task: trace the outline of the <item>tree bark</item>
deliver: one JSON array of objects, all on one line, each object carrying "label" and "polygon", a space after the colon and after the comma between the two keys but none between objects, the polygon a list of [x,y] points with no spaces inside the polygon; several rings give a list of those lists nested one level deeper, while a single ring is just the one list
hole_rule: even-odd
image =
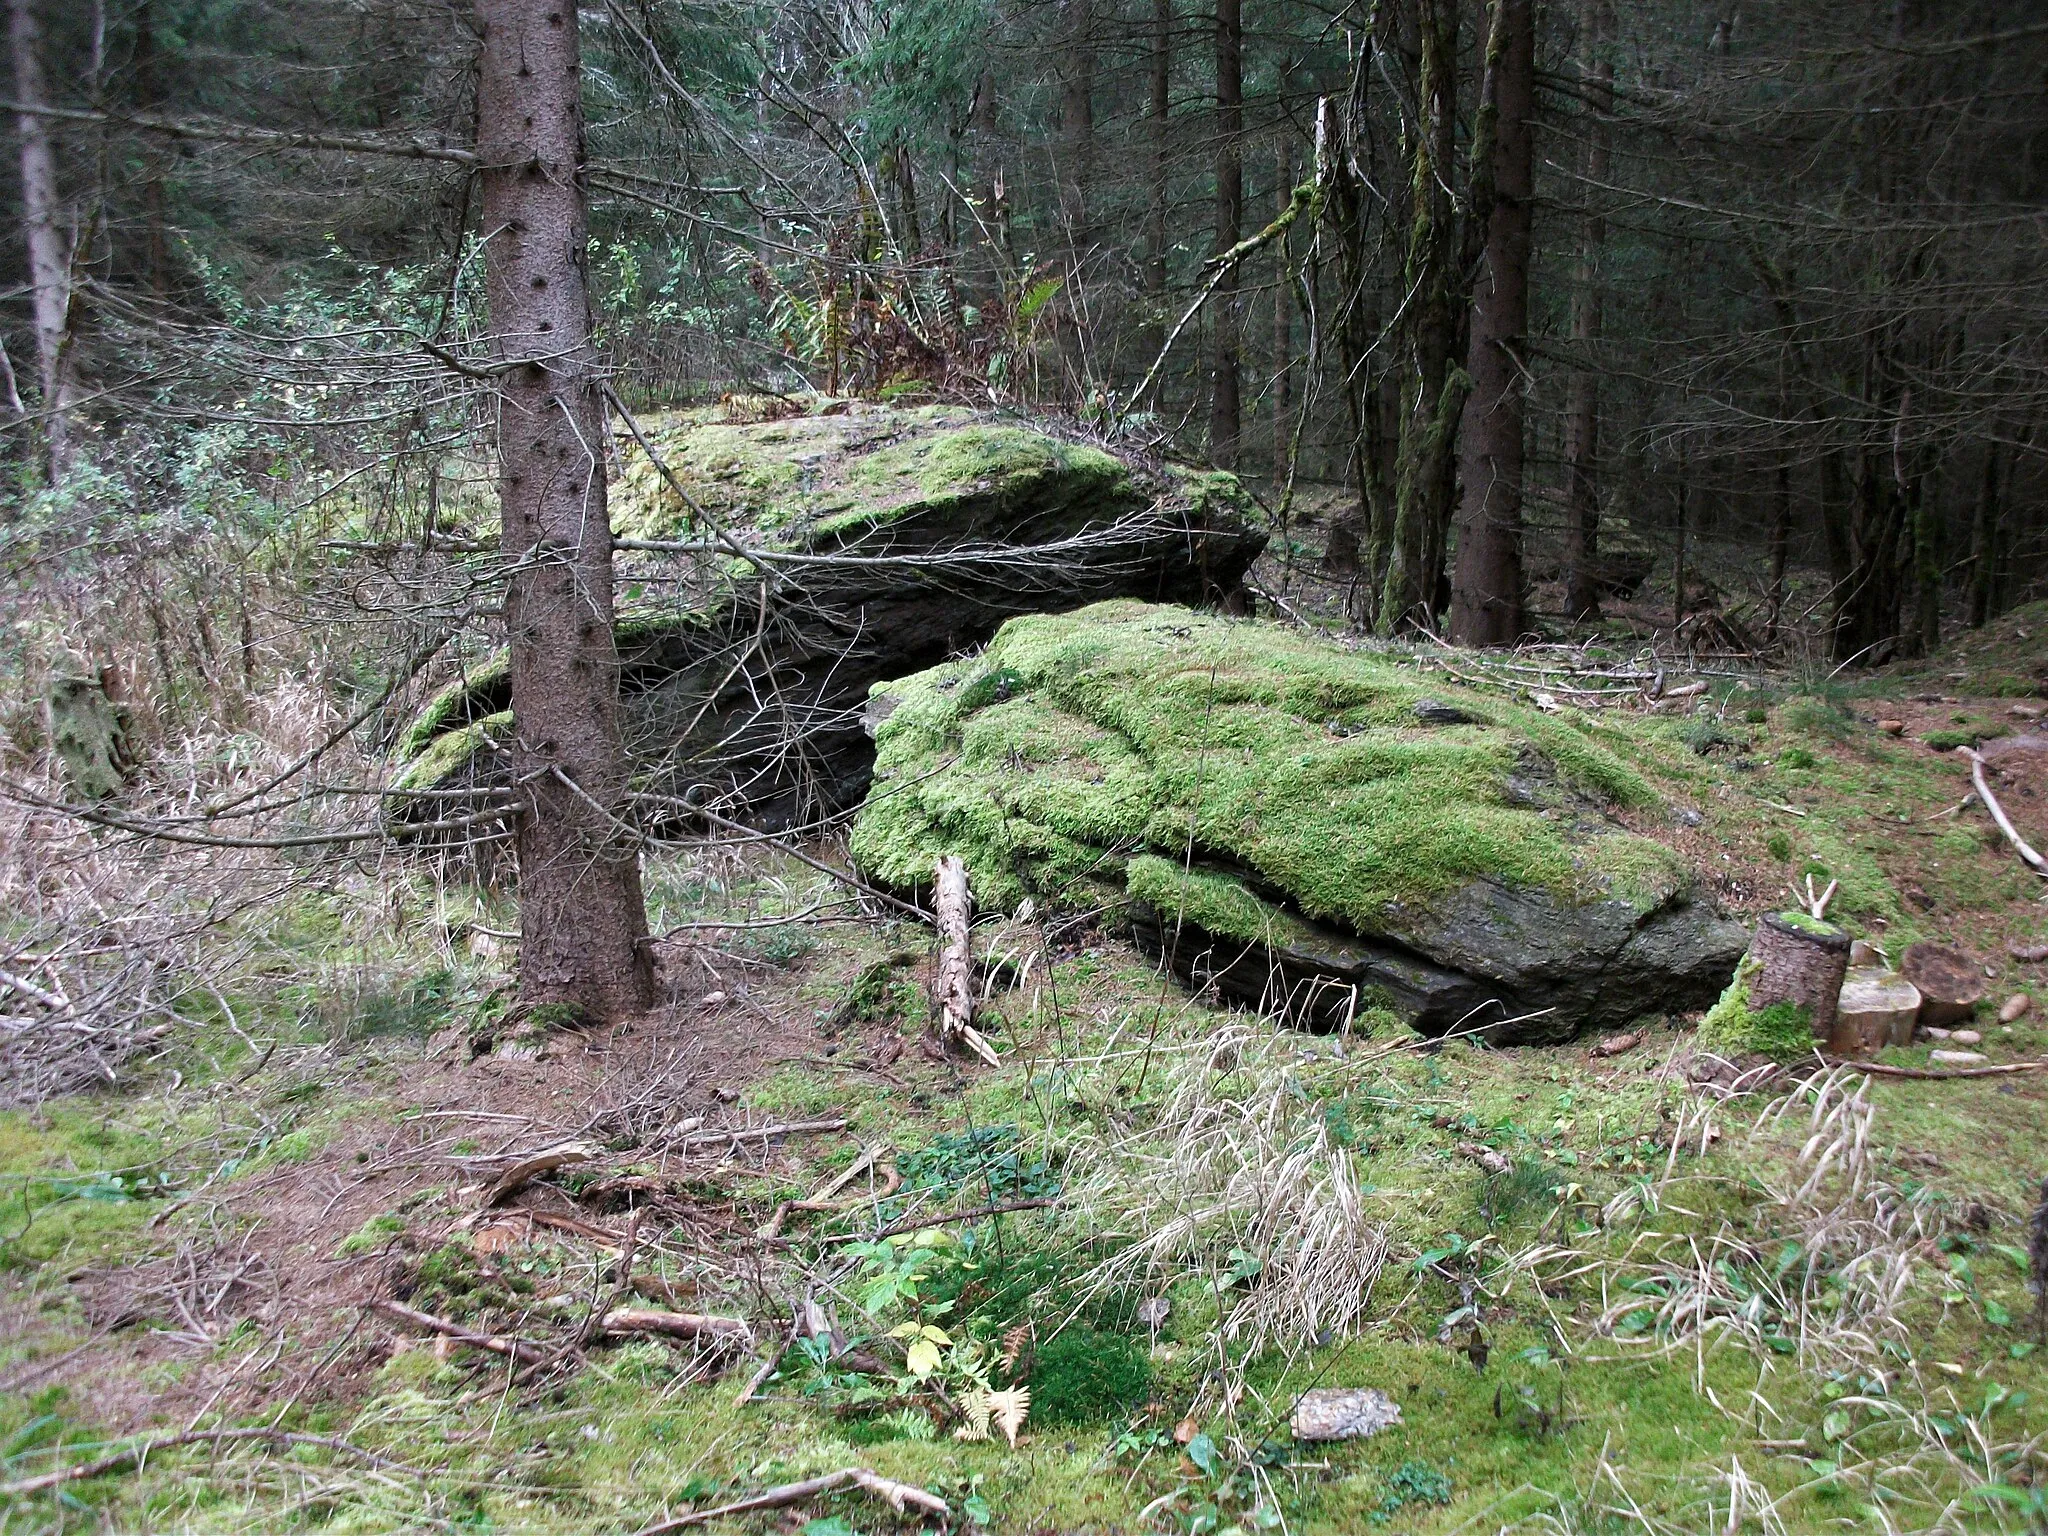
[{"label": "tree bark", "polygon": [[[28,257],[33,331],[36,342],[45,469],[51,484],[61,479],[70,461],[72,395],[70,354],[71,240],[63,225],[60,187],[49,117],[25,110],[16,117],[22,187],[22,230]],[[32,0],[9,0],[9,26],[16,100],[28,109],[48,106],[40,52],[40,27]]]},{"label": "tree bark", "polygon": [[[1272,473],[1276,484],[1286,479],[1290,449],[1293,324],[1287,242],[1284,236],[1276,246],[1272,331],[1271,389],[1273,428]],[[1275,162],[1275,217],[1285,213],[1291,199],[1294,175],[1291,142],[1284,127],[1276,137]]]},{"label": "tree bark", "polygon": [[608,1018],[647,1007],[653,999],[637,837],[625,821],[628,770],[619,725],[611,536],[607,512],[606,423],[586,292],[587,194],[576,8],[556,0],[479,0],[478,149],[490,319],[499,357],[498,436],[502,549],[518,557],[506,594],[515,774],[526,795],[517,831],[521,914],[520,991],[525,1005],[563,1004],[588,1018]]},{"label": "tree bark", "polygon": [[1969,586],[1967,616],[1971,627],[1982,627],[1993,613],[2000,526],[1999,467],[1999,445],[1994,441],[1985,444],[1982,478],[1974,509],[1972,532],[1971,574]]},{"label": "tree bark", "polygon": [[1848,935],[1826,924],[1810,927],[1770,913],[1759,922],[1749,951],[1760,967],[1750,990],[1749,1008],[1756,1013],[1786,1000],[1807,1009],[1813,1038],[1824,1041],[1830,1038],[1851,945]]},{"label": "tree bark", "polygon": [[1451,191],[1457,140],[1457,7],[1453,0],[1420,0],[1417,8],[1418,118],[1410,150],[1410,215],[1403,281],[1405,378],[1400,391],[1393,516],[1386,543],[1384,575],[1375,626],[1382,634],[1433,623],[1455,464],[1454,448],[1464,384],[1453,364],[1458,333],[1457,248],[1454,202]]},{"label": "tree bark", "polygon": [[[1234,248],[1242,238],[1243,189],[1242,166],[1243,109],[1241,0],[1217,0],[1215,32],[1217,154],[1215,180],[1216,249],[1220,253]],[[1211,300],[1212,355],[1210,457],[1219,466],[1229,468],[1236,464],[1241,428],[1239,361],[1241,318],[1239,311],[1239,280],[1235,266],[1224,275]]]},{"label": "tree bark", "polygon": [[1521,563],[1525,354],[1533,183],[1534,0],[1493,0],[1495,11],[1486,60],[1492,99],[1482,101],[1481,114],[1492,113],[1491,179],[1485,258],[1475,284],[1467,365],[1472,387],[1464,405],[1459,432],[1459,471],[1462,484],[1450,625],[1453,640],[1470,645],[1512,644],[1524,631]]},{"label": "tree bark", "polygon": [[[1592,357],[1603,328],[1602,254],[1605,242],[1605,220],[1598,211],[1589,211],[1584,218],[1571,313],[1571,331],[1577,362],[1568,384],[1565,431],[1566,517],[1563,581],[1566,616],[1576,621],[1598,620],[1600,597],[1598,575],[1599,491],[1598,471],[1599,383]],[[1608,118],[1613,111],[1614,67],[1608,47],[1613,27],[1612,0],[1584,0],[1580,23],[1581,47],[1586,57],[1586,114],[1581,197],[1596,206],[1609,169]]]},{"label": "tree bark", "polygon": [[1144,350],[1148,358],[1157,356],[1167,337],[1168,237],[1167,227],[1171,62],[1173,13],[1171,0],[1154,0],[1150,43],[1148,116],[1150,131],[1145,286],[1152,339]]}]

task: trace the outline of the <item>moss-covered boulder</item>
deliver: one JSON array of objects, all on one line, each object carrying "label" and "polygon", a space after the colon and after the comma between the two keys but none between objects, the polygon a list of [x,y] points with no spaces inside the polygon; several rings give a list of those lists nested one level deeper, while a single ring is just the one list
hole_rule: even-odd
[{"label": "moss-covered boulder", "polygon": [[[905,409],[834,401],[774,421],[732,422],[718,409],[675,414],[651,424],[652,455],[623,438],[611,514],[621,544],[618,636],[627,736],[646,790],[672,800],[708,794],[767,826],[785,825],[859,802],[873,759],[861,712],[871,686],[986,642],[1005,618],[1130,594],[1196,604],[1230,597],[1265,540],[1234,477],[1138,462],[1013,420],[948,406]],[[508,672],[497,658],[448,683],[402,739],[403,789],[445,788],[502,781],[510,725]]]},{"label": "moss-covered boulder", "polygon": [[1136,936],[1186,976],[1325,1028],[1368,1006],[1392,1006],[1427,1032],[1479,1027],[1498,1040],[1554,1039],[1655,1011],[1709,1004],[1743,951],[1746,934],[1698,897],[1692,873],[1675,852],[1622,826],[1616,812],[1655,805],[1656,794],[1627,760],[1628,738],[1581,716],[1554,716],[1451,690],[1390,654],[1344,651],[1270,625],[1127,601],[1007,623],[986,651],[878,689],[876,779],[853,829],[853,855],[871,877],[900,888],[922,888],[940,851],[965,857],[980,904],[1005,907],[1026,897],[1070,907],[1106,904],[1127,913]]}]

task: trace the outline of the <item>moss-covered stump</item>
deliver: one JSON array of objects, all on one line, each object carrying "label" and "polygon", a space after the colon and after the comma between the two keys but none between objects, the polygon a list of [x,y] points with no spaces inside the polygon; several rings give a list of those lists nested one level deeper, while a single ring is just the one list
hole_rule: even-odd
[{"label": "moss-covered stump", "polygon": [[[1142,464],[1007,420],[949,406],[902,409],[839,401],[769,422],[732,423],[717,408],[663,418],[649,429],[654,456],[624,438],[611,515],[622,541],[618,635],[627,736],[645,790],[677,799],[707,793],[771,828],[856,803],[867,786],[873,751],[860,716],[871,687],[986,641],[1005,618],[1127,595],[1195,603],[1232,597],[1265,539],[1246,519],[1251,505],[1232,476]],[[500,658],[445,687],[406,734],[399,753],[409,764],[399,788],[442,789],[505,781],[499,745],[509,737],[509,679]],[[634,544],[694,544],[690,551],[635,549]],[[431,801],[397,815],[427,820]]]},{"label": "moss-covered stump", "polygon": [[1128,913],[1134,934],[1187,978],[1324,1028],[1372,1007],[1392,1007],[1427,1032],[1476,1028],[1502,1041],[1551,1039],[1712,1000],[1747,938],[1696,895],[1692,874],[1673,851],[1626,830],[1612,812],[1655,803],[1654,792],[1614,749],[1624,739],[1584,717],[1556,717],[1446,690],[1388,655],[1340,651],[1276,627],[1132,601],[1006,623],[986,652],[878,689],[876,781],[853,829],[853,855],[871,877],[905,890],[921,885],[940,851],[966,858],[979,906],[1107,904]]}]

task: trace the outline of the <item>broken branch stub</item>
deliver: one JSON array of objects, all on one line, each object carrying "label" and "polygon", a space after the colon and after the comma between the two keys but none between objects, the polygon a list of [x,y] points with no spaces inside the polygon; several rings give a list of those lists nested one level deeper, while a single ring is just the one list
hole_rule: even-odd
[{"label": "broken branch stub", "polygon": [[941,1040],[949,1044],[955,1041],[963,1042],[992,1065],[1000,1064],[996,1054],[973,1027],[975,996],[970,940],[971,897],[965,863],[958,855],[948,854],[938,857],[935,873],[934,907],[941,948],[935,995]]}]

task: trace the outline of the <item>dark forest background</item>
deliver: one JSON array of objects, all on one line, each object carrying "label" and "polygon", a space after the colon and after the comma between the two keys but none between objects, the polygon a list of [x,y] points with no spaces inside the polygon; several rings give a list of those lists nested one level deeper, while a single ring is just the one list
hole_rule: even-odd
[{"label": "dark forest background", "polygon": [[[809,389],[1028,408],[1246,474],[1288,535],[1281,548],[1338,586],[1353,621],[1384,632],[1446,622],[1474,286],[1498,193],[1489,157],[1515,68],[1498,1],[923,0],[765,5],[609,0],[582,13],[599,339],[635,405]],[[1534,139],[1526,330],[1506,348],[1527,396],[1517,572],[1528,626],[1591,616],[1622,593],[1724,615],[1744,643],[1861,664],[1926,652],[1943,634],[2039,594],[2048,563],[2041,492],[2048,339],[2048,22],[2021,0],[1786,0],[1774,5],[1564,0],[1536,7],[1526,120]],[[4,177],[6,562],[92,633],[129,637],[156,707],[175,711],[184,673],[253,670],[282,609],[261,599],[285,559],[341,562],[334,539],[422,545],[488,499],[479,381],[461,359],[486,334],[473,158],[475,25],[468,7],[429,0],[10,0],[16,173]]]}]

